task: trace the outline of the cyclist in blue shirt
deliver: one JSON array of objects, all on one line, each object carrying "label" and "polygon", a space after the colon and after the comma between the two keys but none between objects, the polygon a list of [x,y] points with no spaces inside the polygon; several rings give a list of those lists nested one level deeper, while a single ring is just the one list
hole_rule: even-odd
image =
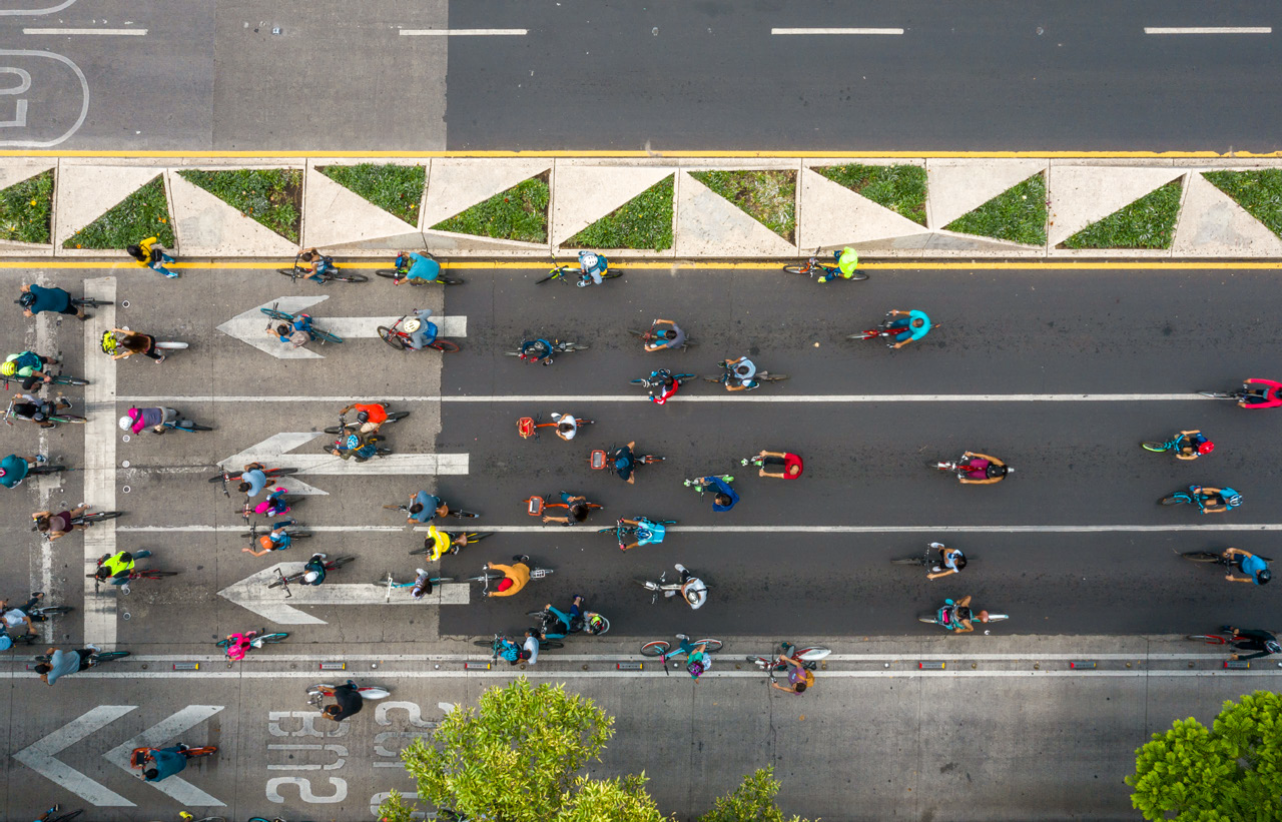
[{"label": "cyclist in blue shirt", "polygon": [[308,344],[312,338],[312,319],[310,315],[304,313],[296,314],[292,323],[281,323],[273,328],[269,326],[268,334],[277,337],[280,342],[290,344],[297,348]]},{"label": "cyclist in blue shirt", "polygon": [[931,323],[929,317],[923,312],[919,310],[902,311],[898,310],[891,310],[887,316],[896,318],[887,325],[887,329],[901,329],[895,338],[896,342],[890,347],[898,349],[911,342],[922,339],[931,330]]},{"label": "cyclist in blue shirt", "polygon": [[612,456],[614,468],[619,477],[629,484],[634,484],[635,478],[633,474],[635,463],[634,453],[635,441],[631,441],[625,446],[617,449]]},{"label": "cyclist in blue shirt", "polygon": [[327,554],[321,553],[315,553],[304,566],[304,574],[300,584],[306,585],[319,586],[324,582],[326,577],[326,564]]},{"label": "cyclist in blue shirt", "polygon": [[1247,551],[1230,547],[1223,552],[1223,556],[1231,561],[1235,567],[1247,576],[1241,577],[1237,576],[1231,571],[1226,575],[1226,579],[1234,582],[1253,583],[1257,585],[1266,585],[1271,579],[1271,572],[1268,567],[1268,561]]},{"label": "cyclist in blue shirt", "polygon": [[34,284],[22,286],[22,292],[17,302],[23,309],[24,316],[30,317],[45,311],[54,312],[69,315],[73,315],[82,320],[87,318],[82,306],[72,306],[71,295],[63,289],[55,287],[48,288]]},{"label": "cyclist in blue shirt", "polygon": [[728,476],[709,475],[693,481],[692,485],[710,490],[715,489],[713,508],[714,512],[726,512],[730,510],[736,505],[740,498],[730,485],[728,480],[733,480]]},{"label": "cyclist in blue shirt", "polygon": [[[420,253],[407,251],[400,251],[395,261],[395,267],[399,270],[408,268],[405,279],[425,283],[429,283],[437,281],[441,273],[441,267],[436,261]],[[398,277],[394,280],[398,285],[402,278]]]},{"label": "cyclist in blue shirt", "polygon": [[651,521],[644,517],[633,519],[620,518],[618,525],[636,526],[636,541],[626,546],[623,540],[619,539],[619,549],[625,551],[644,545],[662,543],[666,535],[666,526],[658,522]]},{"label": "cyclist in blue shirt", "polygon": [[151,750],[149,757],[154,766],[144,772],[144,779],[148,782],[158,782],[182,772],[186,768],[187,758],[182,752],[188,749],[187,745],[180,744],[172,747]]},{"label": "cyclist in blue shirt", "polygon": [[1242,495],[1231,488],[1217,488],[1198,486],[1190,486],[1190,490],[1197,501],[1203,514],[1226,512],[1241,505],[1243,501]]},{"label": "cyclist in blue shirt", "polygon": [[420,489],[410,500],[407,524],[427,524],[433,521],[436,516],[445,514],[440,509],[444,507],[441,498]]},{"label": "cyclist in blue shirt", "polygon": [[265,467],[260,463],[254,462],[244,466],[238,490],[246,494],[251,499],[263,491],[268,484],[268,479],[263,469]]}]

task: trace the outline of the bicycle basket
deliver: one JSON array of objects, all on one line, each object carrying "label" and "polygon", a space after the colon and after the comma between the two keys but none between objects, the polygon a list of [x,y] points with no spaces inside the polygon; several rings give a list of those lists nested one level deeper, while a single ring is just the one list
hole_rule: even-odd
[{"label": "bicycle basket", "polygon": [[112,331],[110,330],[104,332],[101,341],[101,349],[104,353],[114,355],[117,350],[117,339]]},{"label": "bicycle basket", "polygon": [[590,463],[592,470],[601,470],[607,467],[608,462],[606,452],[603,450],[598,449],[591,452]]},{"label": "bicycle basket", "polygon": [[535,435],[536,431],[536,425],[535,420],[531,417],[523,417],[518,420],[517,425],[518,434],[523,438],[529,438]]},{"label": "bicycle basket", "polygon": [[539,516],[543,513],[544,501],[542,497],[538,496],[532,496],[527,501],[527,513],[531,516]]},{"label": "bicycle basket", "polygon": [[151,750],[150,748],[137,748],[132,751],[130,759],[131,767],[135,769],[142,769],[149,757]]}]

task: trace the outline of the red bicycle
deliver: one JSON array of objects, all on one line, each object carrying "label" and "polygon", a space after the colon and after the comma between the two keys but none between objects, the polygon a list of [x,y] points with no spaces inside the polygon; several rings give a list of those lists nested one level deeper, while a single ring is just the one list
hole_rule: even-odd
[{"label": "red bicycle", "polygon": [[[146,763],[153,760],[152,753],[158,749],[152,748],[138,748],[133,750],[130,759],[131,767],[135,769],[143,769]],[[214,755],[218,750],[218,746],[207,746],[203,747],[187,747],[178,752],[188,759]]]},{"label": "red bicycle", "polygon": [[[376,329],[380,338],[390,346],[398,350],[414,350],[411,344],[411,334],[399,328],[404,320],[409,316],[405,314],[390,327],[381,326]],[[460,351],[460,346],[452,341],[438,337],[425,347],[447,353],[454,353]]]}]

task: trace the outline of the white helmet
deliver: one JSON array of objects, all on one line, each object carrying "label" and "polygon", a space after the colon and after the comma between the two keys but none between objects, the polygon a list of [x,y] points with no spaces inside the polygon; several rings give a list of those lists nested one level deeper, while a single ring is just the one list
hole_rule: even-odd
[{"label": "white helmet", "polygon": [[586,270],[594,268],[598,265],[599,258],[594,252],[580,252],[580,259],[582,267]]},{"label": "white helmet", "polygon": [[419,320],[414,318],[411,318],[404,321],[402,325],[403,330],[409,333],[417,332],[421,328],[421,324]]},{"label": "white helmet", "polygon": [[319,578],[319,574],[315,571],[308,571],[303,578],[304,583],[309,584],[313,584]]},{"label": "white helmet", "polygon": [[132,418],[126,415],[121,417],[118,422],[120,428],[124,431],[130,431],[134,422]]},{"label": "white helmet", "polygon": [[756,369],[755,365],[752,361],[745,358],[734,366],[734,374],[740,379],[744,380],[752,378],[756,374]]}]

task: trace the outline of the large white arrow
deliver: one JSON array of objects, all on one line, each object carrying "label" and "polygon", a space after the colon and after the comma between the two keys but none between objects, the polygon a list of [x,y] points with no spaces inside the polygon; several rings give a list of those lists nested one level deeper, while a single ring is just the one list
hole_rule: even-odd
[{"label": "large white arrow", "polygon": [[[260,309],[276,307],[280,311],[295,314],[328,299],[330,295],[290,295],[248,310],[219,325],[219,330],[277,358],[286,359],[323,358],[314,348],[320,348],[316,344],[297,349],[267,334],[268,319]],[[346,340],[361,338],[377,338],[377,326],[391,326],[400,316],[385,317],[314,317],[317,326],[333,333]],[[447,317],[434,315],[431,320],[438,328],[440,337],[451,338],[465,337],[467,333],[466,316]]]},{"label": "large white arrow", "polygon": [[408,587],[393,589],[389,600],[387,586],[367,583],[349,584],[337,583],[345,576],[350,577],[355,571],[355,565],[329,573],[321,586],[290,585],[291,597],[287,599],[282,588],[268,588],[269,583],[278,579],[276,567],[287,576],[302,570],[304,562],[285,562],[256,573],[219,591],[219,595],[274,623],[284,625],[324,625],[326,621],[293,607],[297,605],[420,605],[425,604],[448,605],[467,605],[470,600],[470,585],[466,583],[447,583],[435,587],[429,596],[416,600],[410,596]]},{"label": "large white arrow", "polygon": [[[219,465],[237,470],[252,462],[261,462],[268,465],[298,468],[300,474],[333,475],[391,475],[408,474],[431,475],[463,475],[468,473],[470,455],[422,453],[396,454],[375,458],[362,463],[323,453],[316,446],[316,453],[294,454],[290,452],[321,437],[331,438],[335,436],[317,432],[278,433],[246,450],[223,459]],[[290,477],[283,477],[282,482],[285,487],[290,488]],[[312,493],[326,493],[314,489]]]},{"label": "large white arrow", "polygon": [[[130,755],[134,749],[143,747],[152,748],[166,747],[167,743],[176,744],[181,734],[222,711],[225,706],[191,705],[172,715],[108,752],[103,756],[133,776],[138,772],[130,768]],[[173,776],[161,781],[148,784],[187,806],[224,806],[221,801],[177,776]]]},{"label": "large white arrow", "polygon": [[56,759],[58,754],[133,710],[136,706],[101,705],[95,708],[24,749],[14,754],[14,758],[41,775],[98,807],[135,807],[132,802]]}]

